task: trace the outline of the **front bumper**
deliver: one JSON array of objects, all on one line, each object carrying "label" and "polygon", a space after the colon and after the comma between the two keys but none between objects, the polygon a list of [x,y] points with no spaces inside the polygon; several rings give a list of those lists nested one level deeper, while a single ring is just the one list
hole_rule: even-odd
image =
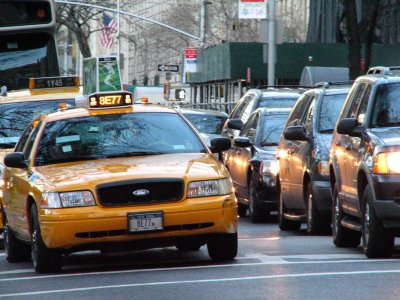
[{"label": "front bumper", "polygon": [[375,194],[374,207],[376,213],[378,217],[383,223],[385,227],[392,228],[400,228],[400,175],[373,175],[372,178],[373,185],[373,189]]},{"label": "front bumper", "polygon": [[256,186],[257,191],[258,195],[259,195],[257,204],[260,208],[264,208],[270,210],[277,210],[278,206],[279,194],[276,183],[276,177],[266,176],[262,176],[262,179],[258,181],[258,183]]},{"label": "front bumper", "polygon": [[[83,248],[92,249],[102,249],[103,244],[109,246],[113,244],[133,242],[148,244],[148,248],[161,247],[169,244],[173,245],[177,238],[186,238],[224,233],[237,233],[237,200],[233,195],[196,198],[174,203],[142,206],[120,207],[92,207],[57,209],[39,209],[39,217],[42,237],[45,244],[48,248],[58,248],[68,250]],[[163,211],[164,219],[164,230],[156,232],[128,233],[128,212],[151,212],[153,211]]]}]

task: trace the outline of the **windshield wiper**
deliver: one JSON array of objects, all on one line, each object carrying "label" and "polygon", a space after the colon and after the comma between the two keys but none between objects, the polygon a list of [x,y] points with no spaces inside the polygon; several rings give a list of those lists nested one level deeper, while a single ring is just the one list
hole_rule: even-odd
[{"label": "windshield wiper", "polygon": [[80,156],[78,157],[59,158],[44,160],[40,160],[38,161],[38,165],[45,165],[61,163],[74,162],[79,161],[90,160],[94,160],[99,159],[99,157],[91,156]]},{"label": "windshield wiper", "polygon": [[149,155],[153,155],[168,154],[168,152],[152,151],[138,151],[134,152],[122,153],[106,155],[105,158],[110,158],[123,157],[136,156]]},{"label": "windshield wiper", "polygon": [[16,144],[15,142],[6,142],[4,143],[0,143],[0,149],[5,149],[14,148]]},{"label": "windshield wiper", "polygon": [[276,146],[279,144],[276,142],[272,142],[264,141],[259,144],[262,146]]},{"label": "windshield wiper", "polygon": [[396,127],[400,126],[400,122],[386,122],[384,123],[380,123],[374,126],[375,127]]},{"label": "windshield wiper", "polygon": [[318,131],[321,133],[333,133],[334,129],[323,129]]}]

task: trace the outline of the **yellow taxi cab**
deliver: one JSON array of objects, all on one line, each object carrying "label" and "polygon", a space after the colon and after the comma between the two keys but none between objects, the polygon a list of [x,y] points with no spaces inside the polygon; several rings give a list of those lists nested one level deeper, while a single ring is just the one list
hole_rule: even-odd
[{"label": "yellow taxi cab", "polygon": [[[22,133],[28,124],[36,117],[58,109],[59,104],[64,103],[75,105],[75,97],[81,93],[80,86],[80,81],[78,76],[62,76],[57,77],[31,78],[29,84],[31,89],[27,90],[3,92],[0,98],[0,175],[3,168],[3,158],[8,152],[12,151]],[[3,230],[3,224],[1,198],[2,198],[0,190],[0,234]]]},{"label": "yellow taxi cab", "polygon": [[96,250],[114,252],[174,246],[181,250],[197,250],[206,243],[210,259],[215,260],[233,260],[237,254],[237,204],[228,170],[211,154],[226,151],[230,146],[230,140],[223,137],[212,139],[209,148],[193,126],[179,113],[171,108],[142,104],[132,106],[130,93],[90,96],[84,107],[68,108],[39,117],[25,130],[12,153],[8,153],[4,158],[3,189],[5,251],[8,262],[14,262],[32,259],[35,270],[40,273],[59,271],[62,267],[62,255],[85,250]]}]

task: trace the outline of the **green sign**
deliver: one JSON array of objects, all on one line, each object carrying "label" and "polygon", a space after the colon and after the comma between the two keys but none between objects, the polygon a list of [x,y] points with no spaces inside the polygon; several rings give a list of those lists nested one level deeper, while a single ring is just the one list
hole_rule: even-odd
[{"label": "green sign", "polygon": [[91,58],[85,58],[83,62],[84,67],[84,71],[83,78],[84,76],[83,85],[84,95],[94,94],[97,90],[97,60],[96,56]]},{"label": "green sign", "polygon": [[122,90],[121,81],[119,71],[119,67],[118,62],[116,57],[101,57],[98,59],[99,75],[99,92],[115,91]]},{"label": "green sign", "polygon": [[118,91],[122,90],[122,87],[117,57],[109,56],[111,57],[100,57],[84,58],[84,78],[83,82],[84,86],[84,95],[88,95],[100,92],[109,92]]}]

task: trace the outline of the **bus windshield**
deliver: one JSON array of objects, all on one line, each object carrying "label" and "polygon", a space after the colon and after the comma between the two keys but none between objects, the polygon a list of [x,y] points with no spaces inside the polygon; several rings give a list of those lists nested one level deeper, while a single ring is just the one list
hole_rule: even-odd
[{"label": "bus windshield", "polygon": [[22,34],[17,34],[0,36],[0,86],[4,85],[10,90],[24,89],[29,87],[29,78],[36,77],[42,77],[59,76],[59,69],[57,55],[55,47],[55,42],[52,36],[47,33],[26,33]]}]

